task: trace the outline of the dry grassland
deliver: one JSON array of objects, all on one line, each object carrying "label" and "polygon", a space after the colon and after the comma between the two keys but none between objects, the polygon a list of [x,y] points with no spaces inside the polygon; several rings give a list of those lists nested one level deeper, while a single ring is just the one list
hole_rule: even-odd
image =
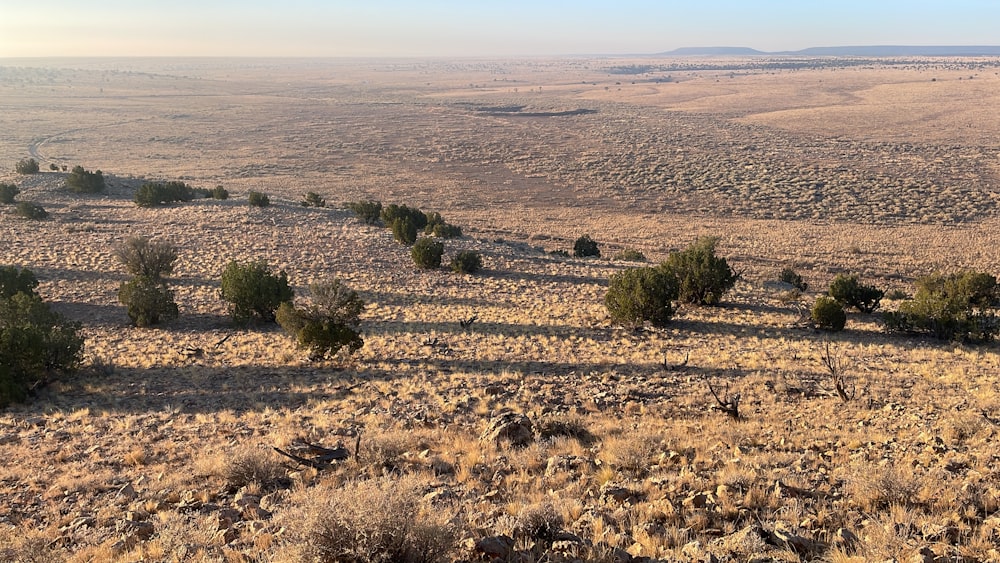
[{"label": "dry grassland", "polygon": [[[0,172],[52,215],[32,223],[0,208],[0,263],[31,268],[41,281],[39,293],[65,315],[85,324],[86,367],[0,415],[0,559],[22,561],[301,561],[334,513],[372,530],[408,530],[410,541],[433,547],[432,537],[455,539],[447,559],[477,560],[476,542],[503,534],[515,540],[508,561],[625,561],[634,556],[669,561],[1000,561],[999,353],[996,344],[975,347],[883,335],[877,315],[851,315],[846,332],[829,335],[800,327],[800,313],[838,272],[856,273],[884,288],[909,290],[916,275],[971,267],[997,273],[1000,256],[999,60],[896,61],[770,69],[717,60],[722,69],[698,70],[691,61],[654,61],[650,73],[611,74],[609,68],[650,62],[574,58],[561,61],[287,61],[165,60],[0,62],[0,161],[8,172],[21,156],[37,157],[44,171],[31,177]],[[368,302],[361,326],[366,345],[350,360],[311,363],[277,327],[233,328],[218,293],[224,263],[254,258],[285,270],[301,295],[309,283],[337,276]],[[605,255],[631,247],[656,260],[708,233],[744,278],[718,308],[684,307],[666,330],[629,331],[611,325],[602,303],[609,275],[628,263],[551,257],[585,232],[602,243]],[[475,277],[417,270],[387,229],[363,225],[347,211],[300,207],[303,193],[316,190],[332,204],[369,197],[438,211],[468,235],[446,243],[445,263],[461,249],[482,252],[486,270]],[[115,294],[125,277],[112,248],[132,234],[173,242],[181,255],[171,278],[181,317],[157,329],[131,328]],[[130,198],[143,179],[183,180],[197,187],[225,186],[233,197],[142,210]],[[532,419],[538,437],[523,449],[479,440],[490,418],[508,410]],[[271,449],[293,450],[299,440],[353,450],[360,434],[358,455],[324,470],[297,466]],[[50,163],[104,170],[110,186],[102,196],[74,196],[61,189],[64,173],[45,171]],[[829,342],[858,397],[843,404],[820,360]],[[794,266],[811,285],[805,296],[790,296],[764,287],[785,266]],[[743,421],[731,421],[714,408],[707,384],[742,395]],[[268,192],[274,205],[256,210],[245,203],[248,189]]]}]

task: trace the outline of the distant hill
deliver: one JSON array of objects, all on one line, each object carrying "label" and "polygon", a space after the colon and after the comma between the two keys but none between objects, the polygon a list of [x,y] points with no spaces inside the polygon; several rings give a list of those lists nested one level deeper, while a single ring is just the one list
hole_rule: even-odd
[{"label": "distant hill", "polygon": [[793,51],[766,52],[744,47],[687,47],[657,54],[657,56],[756,56],[779,55],[804,56],[852,56],[875,57],[910,56],[1000,56],[1000,46],[903,46],[886,45],[882,46],[860,46],[816,47]]}]

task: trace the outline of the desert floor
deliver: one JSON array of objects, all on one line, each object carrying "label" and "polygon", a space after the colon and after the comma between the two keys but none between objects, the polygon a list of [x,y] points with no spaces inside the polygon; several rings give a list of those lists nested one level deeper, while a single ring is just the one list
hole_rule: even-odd
[{"label": "desert floor", "polygon": [[[28,267],[40,278],[39,293],[86,334],[85,366],[0,415],[0,559],[24,561],[296,561],[313,557],[329,514],[344,515],[367,533],[412,528],[409,542],[448,537],[446,560],[478,560],[498,535],[515,540],[496,553],[511,561],[658,559],[668,561],[1000,561],[999,348],[884,335],[877,315],[851,314],[846,331],[828,335],[803,326],[801,316],[837,273],[854,273],[882,288],[912,292],[914,278],[936,271],[1000,270],[1000,63],[994,59],[874,60],[575,59],[558,60],[0,60],[0,177],[51,213],[46,221],[27,221],[0,207],[0,264]],[[301,296],[310,282],[339,277],[365,298],[362,349],[350,358],[312,363],[277,326],[234,327],[219,296],[219,276],[227,261],[257,258],[286,271]],[[610,274],[636,264],[607,259],[627,247],[657,261],[709,234],[743,279],[718,308],[683,307],[667,329],[634,331],[611,325],[602,301]],[[440,212],[467,236],[446,242],[445,261],[465,248],[481,252],[486,270],[473,276],[418,270],[387,229],[362,224],[340,203],[371,198]],[[170,279],[181,317],[157,328],[132,328],[116,294],[126,274],[113,255],[114,246],[135,234],[172,242],[181,255]],[[131,196],[145,180],[182,180],[196,187],[226,186],[232,197],[139,209]],[[510,410],[534,422],[535,440],[521,448],[479,440],[490,419]],[[355,456],[322,471],[297,465],[271,448],[293,449],[302,440],[331,447],[342,442]],[[110,187],[102,195],[70,195],[51,165],[104,170]],[[602,245],[601,260],[552,256],[586,232]],[[742,397],[743,421],[731,421],[716,408],[707,384]],[[856,397],[842,403],[820,358],[837,357]],[[794,267],[811,286],[800,296],[769,285],[783,267]],[[13,163],[30,155],[42,164],[39,175],[17,176]],[[250,189],[268,193],[272,206],[252,209],[245,198]],[[307,190],[326,197],[328,209],[300,206]]]}]

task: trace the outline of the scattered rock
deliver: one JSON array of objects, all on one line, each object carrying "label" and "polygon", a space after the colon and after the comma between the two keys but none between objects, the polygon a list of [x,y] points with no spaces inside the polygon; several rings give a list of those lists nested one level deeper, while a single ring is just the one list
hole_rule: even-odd
[{"label": "scattered rock", "polygon": [[503,560],[507,560],[511,554],[515,543],[513,539],[505,535],[494,536],[483,538],[475,542],[474,547],[474,551],[481,556],[489,558],[497,558]]},{"label": "scattered rock", "polygon": [[508,442],[515,447],[525,446],[534,441],[534,434],[532,422],[527,416],[517,413],[507,412],[494,417],[490,422],[480,438],[483,441],[498,443]]}]

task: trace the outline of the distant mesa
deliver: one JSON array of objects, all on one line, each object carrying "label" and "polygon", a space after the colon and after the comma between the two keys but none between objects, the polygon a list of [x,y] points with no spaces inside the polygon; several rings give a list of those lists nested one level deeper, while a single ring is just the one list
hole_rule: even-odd
[{"label": "distant mesa", "polygon": [[913,46],[891,45],[815,47],[794,51],[781,51],[769,52],[743,47],[686,47],[656,54],[656,56],[789,56],[878,57],[922,56],[1000,56],[1000,46]]}]

